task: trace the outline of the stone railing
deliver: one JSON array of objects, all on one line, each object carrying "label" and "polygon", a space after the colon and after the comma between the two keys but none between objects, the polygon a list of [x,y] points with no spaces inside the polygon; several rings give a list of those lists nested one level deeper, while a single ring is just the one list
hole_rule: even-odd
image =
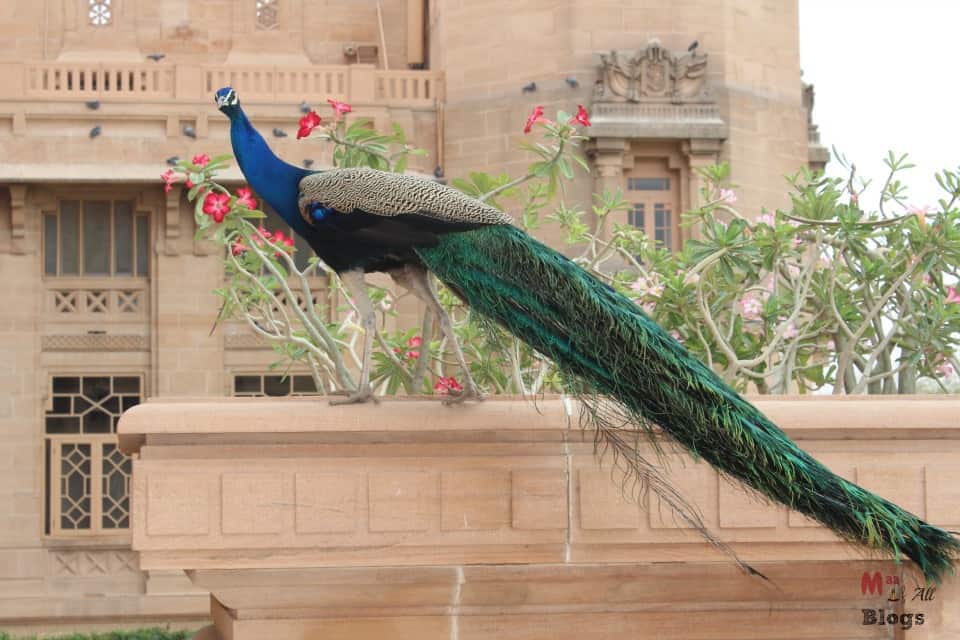
[{"label": "stone railing", "polygon": [[46,294],[45,316],[51,320],[72,320],[83,321],[98,320],[143,321],[147,320],[149,291],[148,280],[144,278],[96,278],[90,277],[76,278],[63,277],[49,279],[45,282]]},{"label": "stone railing", "polygon": [[[729,560],[677,522],[653,495],[627,500],[618,475],[596,461],[590,434],[568,424],[567,403],[549,399],[536,403],[492,399],[476,405],[447,408],[432,400],[392,400],[373,406],[331,407],[321,399],[152,400],[124,414],[119,428],[122,448],[138,456],[133,465],[131,526],[134,546],[144,570],[184,569],[195,585],[211,591],[212,626],[205,637],[239,640],[270,637],[524,638],[641,637],[654,627],[661,638],[816,638],[885,637],[889,627],[864,627],[860,610],[888,607],[885,594],[860,591],[864,571],[898,575],[903,568],[865,556],[804,517],[761,502],[685,456],[668,454],[669,481],[701,509],[706,525],[744,559],[770,578],[770,583],[741,574]],[[946,398],[763,398],[756,403],[796,440],[833,469],[934,522],[956,529],[960,522],[960,401]],[[960,635],[960,589],[955,581],[941,587],[935,600],[891,605],[925,615],[924,638],[952,639]],[[648,443],[642,451],[656,459]]]},{"label": "stone railing", "polygon": [[113,101],[159,102],[178,101],[209,103],[211,93],[221,86],[234,86],[247,102],[322,102],[329,97],[360,104],[382,103],[386,105],[431,108],[442,98],[442,76],[439,72],[403,70],[393,71],[378,70],[372,65],[249,66],[209,65],[194,66],[181,64],[151,63],[112,64],[102,63],[25,62],[21,63],[0,63],[0,98],[35,99],[49,101],[107,99]]}]

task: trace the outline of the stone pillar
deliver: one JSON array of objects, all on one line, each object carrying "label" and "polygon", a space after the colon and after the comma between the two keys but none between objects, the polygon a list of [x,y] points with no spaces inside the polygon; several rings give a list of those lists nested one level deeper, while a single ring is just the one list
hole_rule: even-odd
[{"label": "stone pillar", "polygon": [[[592,145],[589,151],[594,167],[594,191],[598,194],[624,192],[623,182],[625,153],[627,146],[627,140],[620,138],[597,138],[592,141]],[[605,239],[609,239],[611,235],[611,227],[608,223],[605,233]],[[592,213],[588,213],[590,224],[593,225],[596,221]]]},{"label": "stone pillar", "polygon": [[[722,140],[710,138],[711,139],[691,139],[684,141],[681,145],[681,149],[687,160],[688,186],[687,200],[690,209],[698,208],[705,202],[702,195],[702,191],[706,183],[701,174],[701,170],[714,164],[718,163],[723,142]],[[681,235],[683,241],[696,237],[699,232],[696,227],[682,226]]]}]

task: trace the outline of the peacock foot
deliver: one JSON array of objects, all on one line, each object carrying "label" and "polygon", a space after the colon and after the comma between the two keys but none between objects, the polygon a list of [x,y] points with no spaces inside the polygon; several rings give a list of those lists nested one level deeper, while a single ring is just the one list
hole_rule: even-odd
[{"label": "peacock foot", "polygon": [[485,397],[474,384],[467,382],[461,391],[450,391],[443,401],[443,405],[449,405],[460,404],[468,400],[483,401]]},{"label": "peacock foot", "polygon": [[336,392],[335,395],[343,394],[345,397],[341,399],[336,399],[329,402],[330,406],[337,406],[353,404],[360,404],[370,402],[379,403],[379,400],[368,385],[367,387],[348,392]]}]

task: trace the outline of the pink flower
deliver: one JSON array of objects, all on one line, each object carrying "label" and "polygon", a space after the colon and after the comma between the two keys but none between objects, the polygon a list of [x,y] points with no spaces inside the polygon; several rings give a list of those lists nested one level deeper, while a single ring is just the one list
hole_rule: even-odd
[{"label": "pink flower", "polygon": [[187,189],[191,189],[195,186],[190,177],[186,177],[185,185]]},{"label": "pink flower", "polygon": [[745,320],[751,321],[755,321],[760,319],[763,308],[763,303],[755,292],[749,292],[739,301],[741,314]]},{"label": "pink flower", "polygon": [[412,359],[418,359],[420,356],[420,352],[417,350],[412,350],[407,353],[407,358]]},{"label": "pink flower", "polygon": [[672,337],[679,342],[682,342],[682,337],[679,331],[677,330],[671,330],[670,333],[671,337]]},{"label": "pink flower", "polygon": [[922,279],[923,283],[928,285],[932,283],[932,279],[929,273],[925,273],[922,275]]},{"label": "pink flower", "polygon": [[403,350],[399,347],[394,347],[393,350],[394,353],[398,355],[402,355],[403,354]]},{"label": "pink flower", "polygon": [[533,125],[537,123],[546,122],[546,120],[543,116],[544,112],[543,107],[538,105],[533,110],[527,120],[523,130],[524,134],[528,134],[531,132]]},{"label": "pink flower", "polygon": [[165,185],[164,188],[165,193],[169,193],[172,189],[172,185],[178,181],[176,173],[172,169],[168,169],[162,175],[161,173],[161,178]]},{"label": "pink flower", "polygon": [[944,378],[948,378],[952,375],[953,371],[952,365],[948,362],[945,361],[936,367],[936,371],[939,376]]},{"label": "pink flower", "polygon": [[248,249],[243,243],[239,241],[234,241],[231,246],[231,251],[233,256],[238,256],[244,253]]},{"label": "pink flower", "polygon": [[826,344],[826,349],[831,352],[835,350],[836,346],[835,342],[831,338]]},{"label": "pink flower", "polygon": [[642,295],[649,295],[654,297],[658,297],[662,295],[665,286],[659,281],[659,274],[654,273],[647,277],[639,277],[631,286],[631,290]]},{"label": "pink flower", "polygon": [[960,303],[960,296],[954,288],[955,287],[948,287],[946,288],[948,296],[945,299],[945,303],[948,304]]},{"label": "pink flower", "polygon": [[214,218],[215,222],[221,223],[230,210],[229,202],[231,197],[226,194],[211,193],[205,197],[202,208],[204,213]]},{"label": "pink flower", "polygon": [[335,118],[340,119],[343,115],[347,113],[352,112],[352,106],[346,103],[338,101],[334,99],[326,99],[335,112]]},{"label": "pink flower", "polygon": [[197,165],[195,166],[203,167],[210,163],[211,158],[205,153],[195,155],[192,159],[192,164]]},{"label": "pink flower", "polygon": [[758,217],[757,224],[764,224],[771,227],[775,227],[775,215],[772,213],[765,213]]},{"label": "pink flower", "polygon": [[934,213],[934,208],[929,205],[915,206],[917,205],[909,205],[907,208],[909,213],[921,217]]},{"label": "pink flower", "polygon": [[313,130],[321,124],[321,117],[314,111],[312,110],[299,120],[299,127],[297,135],[297,139],[299,140],[310,135]]},{"label": "pink flower", "polygon": [[238,195],[237,203],[251,210],[256,209],[257,203],[252,194],[252,190],[247,187],[242,187],[237,190],[237,197]]},{"label": "pink flower", "polygon": [[720,191],[719,199],[727,204],[733,204],[737,202],[737,198],[736,194],[733,190],[729,189],[722,188]]},{"label": "pink flower", "polygon": [[791,339],[797,337],[799,333],[795,323],[791,322],[784,330],[782,334],[785,339]]},{"label": "pink flower", "polygon": [[574,117],[569,120],[568,124],[579,124],[585,127],[590,127],[591,125],[588,114],[583,105],[578,105],[578,109],[577,113]]},{"label": "pink flower", "polygon": [[419,336],[415,336],[410,338],[407,342],[407,348],[419,348],[422,344],[422,338]]},{"label": "pink flower", "polygon": [[[261,225],[258,229],[259,233],[268,241],[272,241],[272,236],[271,232]],[[253,236],[253,240],[255,244],[259,247],[263,247],[263,242],[259,236]]]},{"label": "pink flower", "polygon": [[444,395],[454,392],[462,391],[462,387],[454,377],[440,377],[434,386],[435,392]]}]

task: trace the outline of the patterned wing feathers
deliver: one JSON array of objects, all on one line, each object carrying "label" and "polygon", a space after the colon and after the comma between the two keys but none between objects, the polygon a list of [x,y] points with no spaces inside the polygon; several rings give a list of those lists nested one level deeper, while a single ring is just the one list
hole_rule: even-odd
[{"label": "patterned wing feathers", "polygon": [[308,206],[317,202],[340,213],[348,214],[358,210],[380,216],[390,217],[414,214],[426,216],[442,221],[473,224],[512,224],[512,219],[508,214],[454,189],[430,180],[410,175],[393,173],[364,168],[350,168],[325,171],[312,174],[300,181],[300,214],[311,224]]}]

